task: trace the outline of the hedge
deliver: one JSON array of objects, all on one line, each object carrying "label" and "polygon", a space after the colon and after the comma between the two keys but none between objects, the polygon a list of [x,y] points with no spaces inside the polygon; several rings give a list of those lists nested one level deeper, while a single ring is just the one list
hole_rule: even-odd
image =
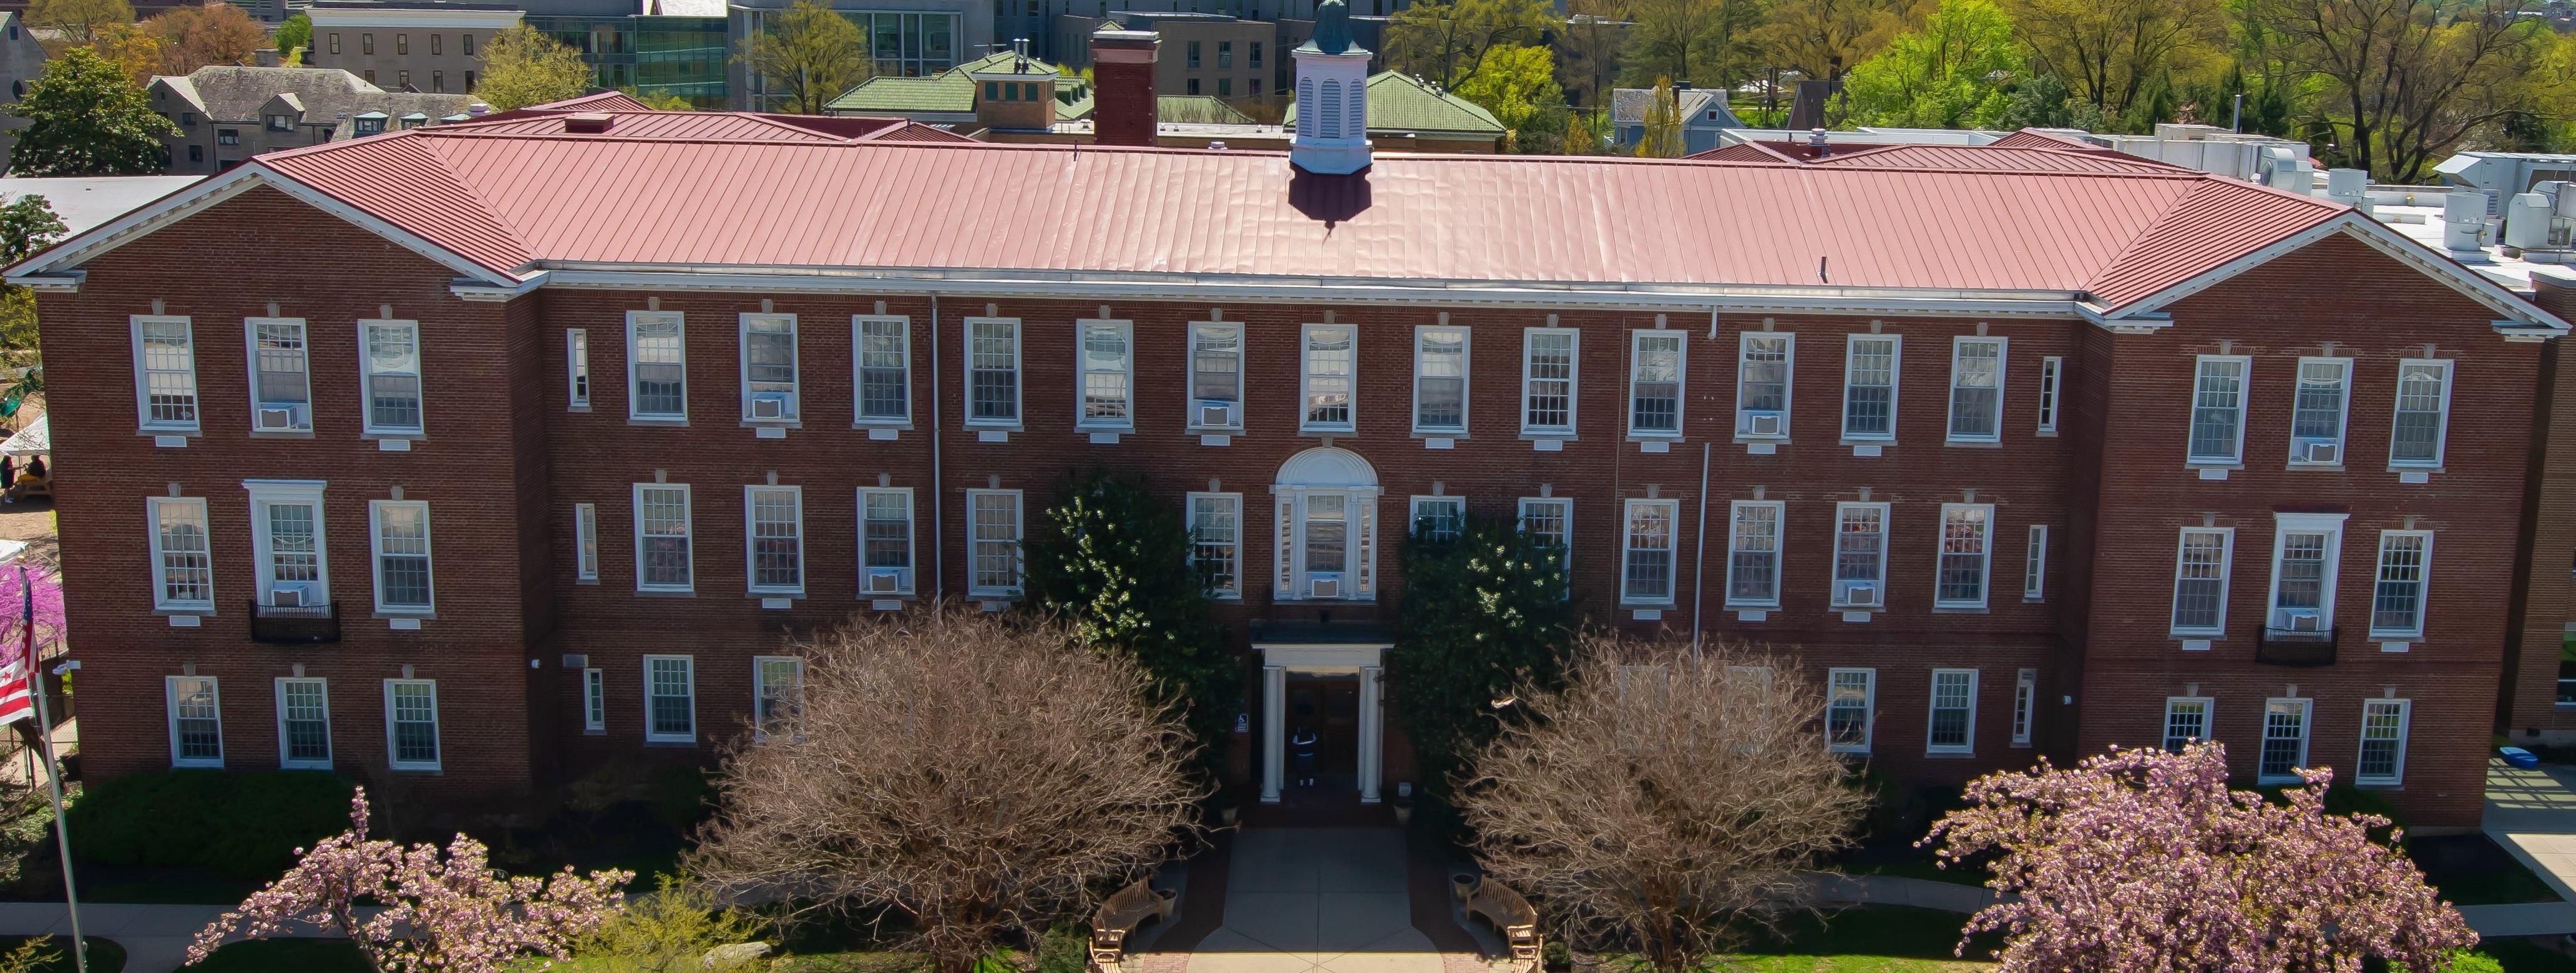
[{"label": "hedge", "polygon": [[67,812],[75,854],[84,860],[113,865],[204,868],[246,881],[273,878],[293,863],[294,850],[347,828],[349,801],[355,782],[332,774],[293,771],[247,772],[176,770],[165,773],[123,776],[89,786]]}]

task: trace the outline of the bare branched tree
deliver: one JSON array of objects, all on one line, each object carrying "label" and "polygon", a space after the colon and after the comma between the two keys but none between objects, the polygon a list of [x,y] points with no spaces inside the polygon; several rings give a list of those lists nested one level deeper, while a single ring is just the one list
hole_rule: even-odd
[{"label": "bare branched tree", "polygon": [[1178,714],[1151,702],[1147,678],[1130,660],[1079,649],[1061,627],[1009,623],[981,613],[926,609],[898,620],[855,619],[839,630],[793,647],[808,663],[801,702],[727,754],[717,781],[722,805],[692,862],[693,870],[729,900],[793,902],[804,908],[853,912],[890,906],[911,917],[917,943],[944,973],[966,972],[1006,930],[1030,935],[1055,915],[1083,904],[1092,882],[1134,878],[1195,837],[1194,803],[1204,795],[1190,773],[1193,744]]},{"label": "bare branched tree", "polygon": [[1761,917],[1799,895],[1794,873],[1846,842],[1868,799],[1825,743],[1822,694],[1793,659],[1747,646],[1711,644],[1695,655],[1687,641],[1618,642],[1598,633],[1584,639],[1566,692],[1525,699],[1526,712],[1481,754],[1460,798],[1465,821],[1477,834],[1477,855],[1494,878],[1523,892],[1577,941],[1635,950],[1658,971],[1690,970],[1724,945],[1730,922]]}]

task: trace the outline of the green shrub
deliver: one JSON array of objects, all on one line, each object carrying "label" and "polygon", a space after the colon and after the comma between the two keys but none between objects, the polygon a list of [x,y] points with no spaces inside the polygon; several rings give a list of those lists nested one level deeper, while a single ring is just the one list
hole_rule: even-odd
[{"label": "green shrub", "polygon": [[711,895],[683,879],[664,875],[657,891],[631,900],[627,909],[573,947],[583,973],[693,973],[701,968],[703,955],[716,947],[759,940],[766,924],[747,913],[717,908]]},{"label": "green shrub", "polygon": [[2482,951],[2463,951],[2453,955],[2444,968],[2444,973],[2505,973],[2505,967],[2501,962]]},{"label": "green shrub", "polygon": [[1087,926],[1079,922],[1065,921],[1047,930],[1040,940],[1036,953],[1035,973],[1084,973],[1089,965]]},{"label": "green shrub", "polygon": [[200,867],[245,880],[271,879],[292,864],[295,849],[345,829],[353,781],[334,775],[295,771],[243,773],[207,770],[177,770],[166,773],[125,776],[90,785],[67,812],[76,855],[105,864],[166,867]]}]

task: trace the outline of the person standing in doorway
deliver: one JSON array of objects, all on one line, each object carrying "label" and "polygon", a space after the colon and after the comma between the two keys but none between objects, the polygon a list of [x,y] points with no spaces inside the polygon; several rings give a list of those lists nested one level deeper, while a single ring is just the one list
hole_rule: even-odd
[{"label": "person standing in doorway", "polygon": [[1315,731],[1308,726],[1300,725],[1294,732],[1291,741],[1293,748],[1298,786],[1312,789],[1316,783],[1316,748],[1319,738]]}]

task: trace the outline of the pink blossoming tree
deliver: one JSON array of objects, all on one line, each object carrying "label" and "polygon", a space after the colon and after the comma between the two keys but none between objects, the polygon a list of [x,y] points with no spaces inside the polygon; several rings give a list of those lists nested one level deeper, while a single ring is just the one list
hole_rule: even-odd
[{"label": "pink blossoming tree", "polygon": [[[351,829],[300,851],[298,865],[198,934],[187,958],[192,964],[205,958],[237,931],[246,940],[285,934],[296,922],[319,926],[352,938],[378,973],[495,973],[532,954],[565,960],[572,942],[592,932],[623,907],[619,890],[633,875],[616,869],[578,876],[569,868],[546,879],[507,876],[489,867],[486,846],[460,833],[443,850],[432,844],[405,845],[367,838],[369,806],[362,788],[352,797]],[[370,917],[361,917],[362,900],[384,907]]]},{"label": "pink blossoming tree", "polygon": [[1991,851],[1992,889],[2019,897],[1986,908],[1969,921],[1958,950],[1964,955],[1969,934],[2002,930],[2001,973],[2093,973],[2097,971],[2360,972],[2365,958],[2384,959],[2392,970],[2433,973],[2477,940],[2456,910],[2439,900],[2397,846],[2397,832],[2381,845],[2368,832],[2391,822],[2375,815],[2329,816],[2322,807],[2331,771],[2303,770],[2305,785],[2287,790],[2285,806],[2250,791],[2230,791],[2223,745],[2198,742],[2178,755],[2155,749],[2115,750],[2067,770],[2048,767],[1987,775],[1968,786],[1968,808],[1943,818],[1927,838],[1946,865]]}]

